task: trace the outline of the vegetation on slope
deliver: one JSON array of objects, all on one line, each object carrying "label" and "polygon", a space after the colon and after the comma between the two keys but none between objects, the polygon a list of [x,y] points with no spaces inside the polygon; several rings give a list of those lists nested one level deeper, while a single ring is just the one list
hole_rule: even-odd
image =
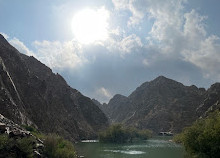
[{"label": "vegetation on slope", "polygon": [[200,158],[219,158],[220,156],[220,112],[219,110],[215,112],[210,114],[207,118],[201,119],[200,119],[194,123],[191,127],[186,128],[181,134],[177,135],[174,139],[175,141],[183,144],[187,152],[188,152],[194,156]]},{"label": "vegetation on slope", "polygon": [[107,129],[99,134],[99,140],[100,142],[109,143],[121,143],[132,142],[133,140],[134,139],[138,139],[145,140],[151,137],[152,133],[151,131],[147,130],[139,130],[135,128],[131,127],[124,127],[120,124],[116,124],[112,125]]},{"label": "vegetation on slope", "polygon": [[76,155],[74,147],[72,143],[66,140],[65,140],[61,137],[57,135],[53,134],[50,134],[45,137],[44,142],[45,148],[43,154],[50,158],[76,158]]},{"label": "vegetation on slope", "polygon": [[[40,138],[43,140],[43,144],[41,153],[42,153],[44,157],[53,158],[77,158],[76,153],[74,147],[72,143],[55,134],[51,134],[45,135],[39,132],[34,128],[30,126],[27,126],[23,125],[24,128],[29,131],[38,138]],[[0,134],[0,157],[12,157],[10,158],[25,157],[30,158],[34,157],[34,149],[36,149],[37,145],[38,145],[36,140],[37,139],[32,136],[26,137],[10,137],[9,135],[5,134]]]},{"label": "vegetation on slope", "polygon": [[19,138],[15,139],[13,138],[9,138],[9,136],[5,134],[1,134],[0,137],[0,157],[25,157],[30,158],[28,157],[33,157],[33,150],[34,146],[33,145],[34,139],[31,137],[27,138]]}]

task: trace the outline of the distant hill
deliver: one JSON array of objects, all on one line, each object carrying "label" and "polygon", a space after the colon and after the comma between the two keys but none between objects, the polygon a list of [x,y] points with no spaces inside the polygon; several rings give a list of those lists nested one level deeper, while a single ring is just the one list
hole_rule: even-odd
[{"label": "distant hill", "polygon": [[101,108],[106,114],[109,118],[112,123],[118,122],[123,123],[128,126],[134,126],[141,129],[149,129],[157,133],[163,131],[170,131],[175,133],[179,133],[184,127],[189,126],[197,119],[201,116],[205,115],[208,110],[213,110],[219,108],[220,94],[220,84],[218,83],[211,86],[211,88],[206,91],[204,88],[198,88],[194,85],[190,86],[184,86],[183,84],[167,78],[163,76],[160,76],[152,81],[144,83],[133,92],[127,97],[117,94],[110,100],[108,104],[104,106],[102,104]]},{"label": "distant hill", "polygon": [[95,137],[98,131],[108,126],[108,120],[102,111],[94,104],[90,98],[84,96],[78,91],[70,87],[63,78],[63,77],[58,74],[54,74],[52,70],[33,57],[30,57],[20,53],[6,41],[2,35],[0,35],[0,114],[1,114],[19,124],[26,124],[35,126],[41,131],[47,133],[56,133],[70,140],[75,141],[81,139],[90,139]]}]

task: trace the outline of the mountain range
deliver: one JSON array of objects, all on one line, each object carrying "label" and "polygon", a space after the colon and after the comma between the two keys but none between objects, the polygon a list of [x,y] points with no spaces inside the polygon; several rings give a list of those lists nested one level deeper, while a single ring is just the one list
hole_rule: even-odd
[{"label": "mountain range", "polygon": [[100,104],[97,100],[93,100],[94,103],[100,107],[107,116],[112,123],[122,123],[128,126],[134,126],[140,129],[149,129],[156,133],[164,131],[170,131],[174,133],[178,133],[182,131],[185,127],[189,126],[196,120],[201,117],[205,116],[209,111],[213,111],[220,108],[220,83],[214,83],[207,91],[203,88],[198,88],[194,85],[190,86],[186,86],[178,82],[163,76],[160,76],[155,79],[149,82],[145,82],[134,91],[127,97],[119,94],[117,94],[110,100],[108,104]]},{"label": "mountain range", "polygon": [[18,124],[32,125],[39,130],[45,133],[56,133],[72,141],[76,141],[82,139],[91,139],[97,137],[97,131],[104,129],[108,126],[108,120],[103,112],[93,103],[91,99],[83,95],[77,90],[70,87],[66,82],[61,75],[53,73],[52,70],[36,59],[32,56],[27,56],[21,53],[8,43],[6,39],[0,34],[0,114]]}]

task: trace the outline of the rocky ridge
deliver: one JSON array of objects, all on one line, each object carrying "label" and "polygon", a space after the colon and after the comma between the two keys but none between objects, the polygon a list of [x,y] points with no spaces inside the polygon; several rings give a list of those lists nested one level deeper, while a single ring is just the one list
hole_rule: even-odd
[{"label": "rocky ridge", "polygon": [[63,78],[63,77],[58,74],[54,74],[52,70],[33,57],[30,57],[20,53],[6,41],[2,35],[0,35],[0,113],[6,117],[19,124],[25,124],[34,126],[44,133],[56,133],[72,141],[83,139],[87,139],[96,137],[97,129],[100,130],[108,126],[108,120],[102,111],[94,104],[90,98],[84,96],[78,91],[70,87]]},{"label": "rocky ridge", "polygon": [[152,81],[144,83],[133,92],[127,97],[118,94],[113,97],[109,102],[107,106],[102,106],[101,108],[106,114],[110,119],[112,123],[122,123],[128,126],[134,126],[141,129],[151,129],[155,133],[166,131],[170,131],[176,133],[181,132],[183,128],[189,126],[197,119],[206,113],[206,111],[214,110],[219,108],[220,88],[219,83],[212,85],[211,88],[206,91],[204,88],[198,88],[194,85],[190,86],[184,86],[183,84],[167,78],[163,76],[160,76]]},{"label": "rocky ridge", "polygon": [[[38,157],[44,157],[43,155],[43,151],[44,145],[42,140],[38,138],[33,135],[28,131],[24,129],[17,124],[16,124],[12,121],[6,118],[2,115],[0,113],[0,135],[2,134],[6,134],[9,138],[13,139],[13,140],[25,138],[30,138],[31,136],[33,141],[32,143],[33,147],[32,151],[34,155],[33,156],[37,158]],[[14,147],[14,153],[18,153],[21,151],[16,151],[16,147]],[[7,153],[0,153],[0,157],[6,157],[3,155]]]},{"label": "rocky ridge", "polygon": [[209,113],[214,111],[218,109],[219,111],[220,109],[220,83],[216,83],[212,85],[211,86],[208,90],[207,90],[205,98],[202,104],[197,108],[196,112],[198,117],[206,117],[208,114]]}]

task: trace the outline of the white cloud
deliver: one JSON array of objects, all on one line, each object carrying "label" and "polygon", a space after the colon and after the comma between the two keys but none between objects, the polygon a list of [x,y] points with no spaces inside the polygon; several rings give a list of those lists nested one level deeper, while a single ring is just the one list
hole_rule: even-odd
[{"label": "white cloud", "polygon": [[150,64],[148,59],[145,59],[142,61],[145,66],[149,66]]},{"label": "white cloud", "polygon": [[[216,75],[220,73],[220,56],[219,51],[220,46],[219,41],[217,36],[213,35],[208,35],[203,21],[208,17],[199,15],[195,10],[186,13],[182,13],[181,8],[175,16],[167,14],[171,20],[165,18],[161,18],[160,14],[154,14],[155,22],[150,33],[152,36],[151,40],[153,41],[155,40],[160,42],[160,45],[156,44],[154,46],[160,48],[160,52],[175,58],[180,58],[195,65],[201,69],[204,73],[204,77],[215,78],[220,79],[220,75]],[[164,12],[163,15],[167,15]]]},{"label": "white cloud", "polygon": [[120,28],[118,27],[115,29],[113,29],[109,31],[110,34],[118,36],[120,35]]},{"label": "white cloud", "polygon": [[14,39],[10,39],[9,42],[9,43],[15,47],[17,50],[18,48],[18,51],[29,56],[34,56],[34,53],[25,46],[23,42],[22,42],[18,39],[16,38],[12,38]]},{"label": "white cloud", "polygon": [[143,46],[143,45],[140,38],[136,35],[135,34],[131,34],[133,35],[130,35],[126,37],[121,41],[119,45],[120,45],[120,50],[126,53],[130,53],[131,51],[135,49]]},{"label": "white cloud", "polygon": [[81,51],[81,45],[76,42],[72,41],[68,41],[64,42],[56,41],[52,42],[50,41],[46,41],[38,42],[40,41],[36,41],[32,43],[34,44],[32,45],[36,48],[36,52],[35,53],[38,59],[50,67],[54,69],[73,68],[75,68],[86,62],[86,60],[83,55]]},{"label": "white cloud", "polygon": [[[186,13],[179,14],[179,19],[184,18],[179,23],[182,25],[175,25],[175,22],[171,23],[168,20],[166,25],[163,20],[157,19],[155,23],[163,23],[161,28],[159,27],[155,30],[152,29],[151,33],[154,35],[153,40],[157,40],[161,42],[160,47],[160,51],[171,56],[175,56],[176,58],[180,58],[195,65],[201,69],[203,73],[205,78],[211,78],[220,79],[220,66],[219,68],[220,62],[220,56],[219,52],[220,48],[219,37],[212,35],[208,35],[203,21],[208,17],[199,15],[195,10],[191,11]],[[177,20],[177,24],[178,22],[180,20]],[[157,45],[153,45],[157,47]]]},{"label": "white cloud", "polygon": [[129,5],[127,4],[129,4],[129,0],[112,0],[113,3],[115,8],[118,10],[121,9],[127,9]]},{"label": "white cloud", "polygon": [[139,37],[135,34],[130,34],[132,35],[125,36],[125,37],[121,39],[118,37],[114,38],[110,38],[107,43],[106,46],[111,52],[117,52],[121,53],[122,57],[125,54],[131,53],[132,51],[136,51],[142,47],[143,45],[140,37]]},{"label": "white cloud", "polygon": [[185,60],[190,62],[194,64],[198,67],[202,69],[204,73],[204,76],[208,78],[213,78],[220,79],[220,54],[219,50],[220,50],[219,38],[216,36],[211,36],[202,41],[200,41],[199,46],[198,48],[190,49],[186,49],[182,51],[182,53],[185,58]]},{"label": "white cloud", "polygon": [[97,89],[96,92],[96,99],[97,99],[102,102],[106,102],[110,100],[113,96],[108,89],[104,88],[105,87],[101,87]]},{"label": "white cloud", "polygon": [[9,43],[13,46],[21,53],[25,54],[29,56],[33,56],[54,70],[56,70],[66,68],[71,68],[69,69],[80,67],[83,63],[87,62],[87,60],[82,52],[82,50],[81,46],[78,42],[74,41],[67,41],[63,42],[57,41],[50,42],[52,41],[45,41],[39,42],[41,41],[36,41],[31,44],[35,47],[35,51],[30,50],[24,43],[17,38],[15,38],[15,37],[11,39],[7,34],[1,33],[4,37],[8,39]]},{"label": "white cloud", "polygon": [[192,12],[186,13],[184,15],[185,20],[184,29],[184,35],[188,37],[190,37],[190,39],[189,40],[198,38],[199,39],[203,39],[203,37],[205,37],[207,33],[206,32],[203,22],[207,17],[203,16],[201,16],[194,10],[190,11]]},{"label": "white cloud", "polygon": [[[207,18],[206,16],[202,16],[197,12],[194,9],[188,12],[184,11],[184,4],[187,3],[187,0],[122,0],[124,1],[116,0],[112,0],[113,3],[116,10],[127,10],[131,12],[131,17],[129,18],[128,25],[135,25],[140,24],[141,20],[146,16],[154,21],[151,29],[147,38],[147,42],[148,44],[144,46],[148,50],[154,50],[154,56],[162,55],[160,58],[170,58],[181,59],[185,61],[193,64],[199,68],[203,71],[204,77],[215,78],[220,79],[220,58],[220,42],[219,38],[215,35],[208,35],[206,30],[206,26],[204,22]],[[123,42],[119,44],[124,52],[129,52],[134,45],[132,43],[130,46],[130,38],[125,38]],[[147,66],[154,62],[146,58],[141,62]],[[155,57],[150,58],[154,60],[158,59]]]},{"label": "white cloud", "polygon": [[[151,17],[155,17],[155,15],[159,16],[158,15],[165,20],[170,17],[166,16],[169,15],[175,15],[178,13],[179,9],[182,9],[182,3],[186,1],[187,0],[112,0],[113,3],[116,10],[121,10],[119,9],[128,10],[131,12],[132,16],[129,18],[128,25],[136,25],[140,23],[143,18],[147,15]],[[163,13],[165,12],[166,14],[164,15]],[[175,18],[173,21],[176,20]]]},{"label": "white cloud", "polygon": [[34,55],[33,51],[29,50],[29,48],[21,41],[17,38],[15,38],[15,37],[11,39],[10,36],[9,36],[6,34],[2,32],[0,32],[0,34],[2,34],[5,39],[8,40],[9,43],[13,46],[21,53],[25,54],[29,56],[34,56]]},{"label": "white cloud", "polygon": [[116,10],[121,10],[119,9],[125,10],[129,10],[132,14],[131,18],[130,16],[129,18],[128,25],[131,26],[138,24],[142,19],[144,17],[144,13],[145,7],[144,9],[141,5],[137,5],[135,4],[141,4],[142,2],[142,0],[137,3],[136,2],[135,0],[112,0],[113,3]]}]

